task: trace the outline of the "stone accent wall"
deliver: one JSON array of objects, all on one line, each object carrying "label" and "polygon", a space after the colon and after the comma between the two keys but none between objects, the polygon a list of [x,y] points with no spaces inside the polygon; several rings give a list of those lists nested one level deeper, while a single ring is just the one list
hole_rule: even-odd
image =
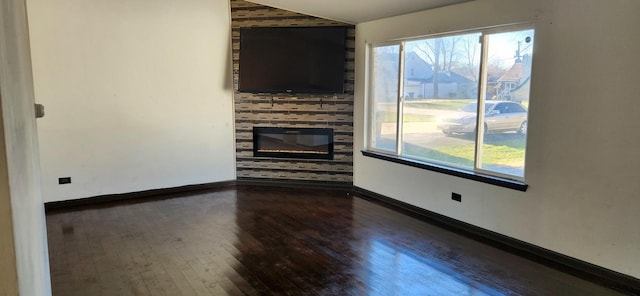
[{"label": "stone accent wall", "polygon": [[[354,62],[355,30],[352,25],[330,20],[319,18],[239,0],[231,0],[233,61],[237,174],[238,179],[270,179],[352,183],[353,144]],[[345,93],[334,95],[302,94],[255,94],[238,92],[238,75],[240,36],[240,27],[285,27],[287,26],[309,27],[314,26],[348,26],[345,83]],[[252,126],[334,128],[334,160],[314,160],[253,157]]]}]

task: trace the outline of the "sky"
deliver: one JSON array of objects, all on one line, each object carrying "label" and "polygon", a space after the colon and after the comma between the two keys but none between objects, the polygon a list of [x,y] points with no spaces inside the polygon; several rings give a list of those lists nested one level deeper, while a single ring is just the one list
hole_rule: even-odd
[{"label": "sky", "polygon": [[[489,64],[498,64],[507,69],[514,63],[519,40],[520,42],[520,55],[528,54],[531,55],[533,47],[534,33],[533,29],[517,31],[499,33],[493,33],[489,35]],[[445,42],[445,47],[449,44],[453,38],[457,38],[456,48],[459,54],[453,57],[461,63],[468,64],[468,56],[473,55],[474,64],[477,66],[480,59],[480,45],[479,41],[480,33],[470,33],[461,35],[441,37]],[[425,44],[424,40],[430,40],[432,44],[437,37],[418,40],[408,41],[405,44],[407,51],[414,51],[430,64],[432,59],[428,56],[434,53],[428,53],[429,49]],[[475,45],[475,51],[463,49],[463,46],[467,41],[472,50]]]}]

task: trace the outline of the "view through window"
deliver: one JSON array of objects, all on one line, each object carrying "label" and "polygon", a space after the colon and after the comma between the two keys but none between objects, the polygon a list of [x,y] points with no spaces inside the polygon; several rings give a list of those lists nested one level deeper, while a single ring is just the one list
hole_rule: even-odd
[{"label": "view through window", "polygon": [[369,86],[370,136],[369,149],[406,158],[517,179],[524,179],[526,139],[534,29],[480,32],[405,41],[371,47],[370,82]]}]

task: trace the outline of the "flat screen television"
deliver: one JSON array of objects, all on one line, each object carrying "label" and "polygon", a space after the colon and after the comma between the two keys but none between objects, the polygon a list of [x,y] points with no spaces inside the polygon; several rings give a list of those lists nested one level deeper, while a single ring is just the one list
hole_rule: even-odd
[{"label": "flat screen television", "polygon": [[240,92],[263,93],[344,93],[344,87],[346,48],[346,27],[268,27],[266,28],[242,28],[240,32],[239,75],[238,88]]}]

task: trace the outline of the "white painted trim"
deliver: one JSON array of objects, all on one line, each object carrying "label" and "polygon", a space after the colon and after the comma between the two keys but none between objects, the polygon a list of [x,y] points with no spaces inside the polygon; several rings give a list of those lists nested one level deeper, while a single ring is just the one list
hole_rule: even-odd
[{"label": "white painted trim", "polygon": [[34,95],[25,0],[5,0],[0,7],[0,17],[2,24],[0,31],[0,91],[2,91],[2,118],[4,125],[7,165],[11,203],[19,292],[21,296],[51,295],[51,291],[46,228],[40,181],[40,167],[34,105]]}]

